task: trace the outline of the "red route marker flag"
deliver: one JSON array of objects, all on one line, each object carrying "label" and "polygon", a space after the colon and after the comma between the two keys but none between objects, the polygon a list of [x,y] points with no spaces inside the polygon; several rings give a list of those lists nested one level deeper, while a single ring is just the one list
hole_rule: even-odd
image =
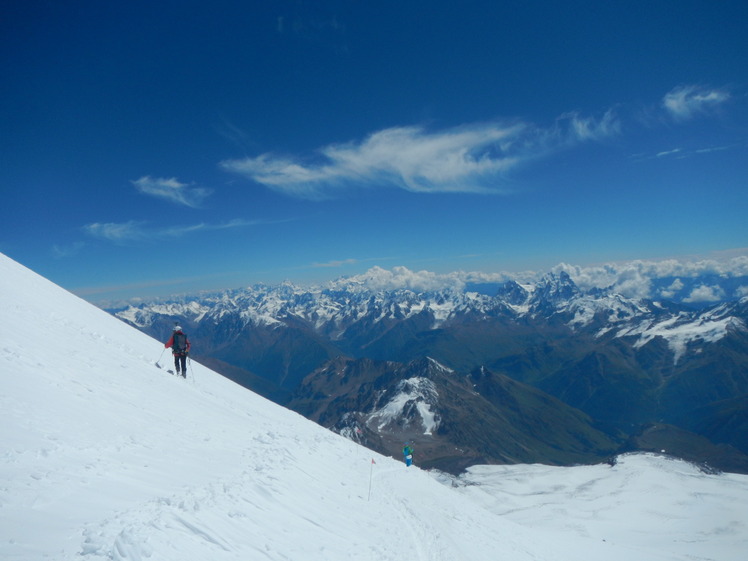
[{"label": "red route marker flag", "polygon": [[370,472],[369,488],[367,500],[368,502],[369,500],[370,502],[373,471],[373,465],[376,464],[376,463],[373,458],[371,459]]}]

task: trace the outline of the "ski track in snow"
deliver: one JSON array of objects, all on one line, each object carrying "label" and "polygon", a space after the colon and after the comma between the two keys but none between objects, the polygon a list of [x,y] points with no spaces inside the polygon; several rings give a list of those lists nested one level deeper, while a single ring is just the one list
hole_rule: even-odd
[{"label": "ski track in snow", "polygon": [[604,559],[608,561],[743,561],[748,550],[748,477],[729,474],[704,475],[685,463],[651,457],[627,457],[617,467],[479,466],[460,479],[427,473],[365,449],[247,391],[194,362],[186,381],[154,366],[161,353],[163,366],[171,360],[163,345],[0,256],[0,559],[11,561],[252,561],[401,561],[404,557],[424,561],[572,561]]}]

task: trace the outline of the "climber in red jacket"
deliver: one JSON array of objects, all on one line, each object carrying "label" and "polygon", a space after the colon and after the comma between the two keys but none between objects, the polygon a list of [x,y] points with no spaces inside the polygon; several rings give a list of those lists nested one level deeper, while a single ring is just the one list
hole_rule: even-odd
[{"label": "climber in red jacket", "polygon": [[186,361],[191,345],[187,337],[183,332],[181,327],[179,325],[175,325],[173,333],[170,339],[165,344],[165,348],[172,348],[172,353],[174,357],[176,372],[177,376],[181,374],[185,379],[187,376],[187,370]]}]

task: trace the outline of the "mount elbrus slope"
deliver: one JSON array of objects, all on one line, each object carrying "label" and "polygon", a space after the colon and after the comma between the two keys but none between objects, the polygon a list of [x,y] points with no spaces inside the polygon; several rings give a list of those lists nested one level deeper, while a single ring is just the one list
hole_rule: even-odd
[{"label": "mount elbrus slope", "polygon": [[[695,435],[693,447],[704,461],[730,456],[729,469],[748,470],[745,410],[730,404],[744,404],[748,389],[748,298],[698,309],[680,303],[629,298],[609,290],[581,290],[566,273],[549,274],[535,284],[506,283],[487,293],[479,287],[418,291],[407,289],[373,290],[356,278],[337,282],[326,288],[306,289],[287,283],[134,306],[110,312],[163,341],[176,320],[189,330],[195,355],[215,362],[213,366],[229,365],[224,374],[280,403],[291,405],[325,425],[361,438],[376,449],[391,451],[415,433],[413,414],[425,413],[418,431],[428,452],[425,459],[443,468],[478,462],[538,461],[568,463],[600,458],[653,423],[678,427],[678,442],[683,443],[683,431],[697,434],[719,447],[720,454],[706,453]],[[435,376],[428,365],[412,376],[438,396],[438,404],[427,407],[426,393],[417,393],[399,409],[401,418],[381,425],[370,420],[387,396],[402,396],[403,370],[434,363],[450,374]],[[326,381],[334,370],[349,378],[347,390],[332,389]],[[498,379],[508,388],[507,379],[517,382],[501,399],[491,396]],[[564,425],[566,437],[547,429]],[[523,441],[527,450],[512,449],[512,443]],[[476,372],[485,372],[493,384],[486,384]],[[573,440],[578,422],[586,427]],[[515,402],[526,404],[524,408],[511,410]],[[464,397],[473,390],[480,400]],[[434,429],[432,415],[441,420]]]},{"label": "mount elbrus slope", "polygon": [[[164,346],[0,254],[0,538],[0,559],[19,561],[142,561],[148,559],[191,561],[303,560],[312,561],[347,559],[400,560],[405,543],[419,558],[440,561],[459,559],[490,561],[498,556],[523,561],[573,560],[589,549],[616,561],[627,559],[630,548],[602,548],[599,540],[574,536],[560,548],[552,531],[533,531],[487,510],[432,478],[428,473],[381,456],[251,392],[193,361],[188,379],[173,376],[153,364]],[[675,557],[661,547],[646,548],[657,561],[675,561]],[[735,549],[730,543],[722,551]]]},{"label": "mount elbrus slope", "polygon": [[[164,345],[134,329],[0,254],[0,533],[0,559],[18,561],[139,561],[356,560],[400,561],[404,555],[435,561],[510,559],[514,561],[576,561],[583,559],[670,561],[743,561],[748,544],[744,503],[748,500],[748,476],[706,472],[689,463],[653,454],[625,454],[612,465],[557,467],[537,465],[473,466],[461,478],[409,466],[366,449],[235,384],[192,360],[187,380],[170,375],[154,363]],[[450,372],[426,359],[433,379]],[[400,376],[411,379],[408,368]]]}]

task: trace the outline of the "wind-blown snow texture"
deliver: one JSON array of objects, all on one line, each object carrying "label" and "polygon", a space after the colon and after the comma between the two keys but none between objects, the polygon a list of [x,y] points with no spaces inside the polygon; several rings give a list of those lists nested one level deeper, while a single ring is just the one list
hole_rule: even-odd
[{"label": "wind-blown snow texture", "polygon": [[748,477],[733,474],[707,475],[682,462],[649,456],[627,456],[615,467],[477,466],[457,480],[438,474],[430,474],[375,454],[250,392],[193,362],[188,380],[173,377],[153,363],[171,364],[163,345],[0,255],[0,560],[58,560],[291,560],[452,561],[459,560],[564,561],[697,560],[742,561],[748,548]]}]

